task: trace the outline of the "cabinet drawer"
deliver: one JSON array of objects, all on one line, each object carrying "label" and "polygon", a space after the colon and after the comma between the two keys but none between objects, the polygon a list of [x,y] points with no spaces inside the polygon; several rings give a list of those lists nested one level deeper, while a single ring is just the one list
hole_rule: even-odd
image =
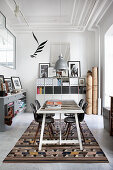
[{"label": "cabinet drawer", "polygon": [[12,102],[16,100],[15,97],[16,96],[10,96],[4,99],[4,105]]},{"label": "cabinet drawer", "polygon": [[17,94],[16,97],[17,100],[23,98],[24,97],[23,93],[21,94]]}]

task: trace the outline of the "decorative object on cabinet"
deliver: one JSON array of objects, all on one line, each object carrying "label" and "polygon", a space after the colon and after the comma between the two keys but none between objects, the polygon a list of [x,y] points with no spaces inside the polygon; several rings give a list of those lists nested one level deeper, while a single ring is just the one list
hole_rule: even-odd
[{"label": "decorative object on cabinet", "polygon": [[12,83],[15,90],[21,90],[22,88],[21,81],[20,83],[20,78],[18,77],[11,77]]},{"label": "decorative object on cabinet", "polygon": [[3,91],[3,89],[4,77],[3,75],[0,75],[0,91]]},{"label": "decorative object on cabinet", "polygon": [[0,75],[0,96],[2,96],[2,97],[6,95],[6,89],[4,81],[4,76],[2,75]]},{"label": "decorative object on cabinet", "polygon": [[78,86],[79,85],[78,80],[78,78],[69,78],[70,80],[70,86]]},{"label": "decorative object on cabinet", "polygon": [[56,75],[56,69],[55,71],[54,67],[49,67],[48,70],[48,77],[55,77]]},{"label": "decorative object on cabinet", "polygon": [[39,63],[40,77],[41,78],[47,78],[48,76],[48,69],[50,65],[50,63]]},{"label": "decorative object on cabinet", "polygon": [[92,72],[90,72],[88,71],[87,75],[86,88],[86,101],[88,104],[88,108],[87,106],[86,113],[88,114],[92,114]]},{"label": "decorative object on cabinet", "polygon": [[37,53],[42,52],[43,49],[48,40],[45,41],[40,44],[39,43],[34,33],[32,31],[33,36],[36,41],[38,45],[37,49],[36,50],[33,55],[30,56],[33,58],[35,57],[36,58]]},{"label": "decorative object on cabinet", "polygon": [[97,84],[98,79],[98,75],[96,74],[98,74],[98,70],[97,67],[93,67],[92,70],[92,112],[93,114],[97,114],[98,112],[98,82]]},{"label": "decorative object on cabinet", "polygon": [[67,63],[63,58],[62,54],[60,54],[59,58],[56,62],[55,64],[55,68],[57,71],[68,70],[68,66]]},{"label": "decorative object on cabinet", "polygon": [[4,83],[4,75],[0,75],[0,83]]},{"label": "decorative object on cabinet", "polygon": [[68,70],[63,70],[62,73],[62,77],[68,77]]},{"label": "decorative object on cabinet", "polygon": [[79,84],[79,86],[85,86],[85,78],[78,78]]},{"label": "decorative object on cabinet", "polygon": [[62,77],[62,71],[56,71],[56,75],[58,78]]},{"label": "decorative object on cabinet", "polygon": [[4,78],[4,79],[6,86],[7,93],[11,93],[13,90],[11,78]]},{"label": "decorative object on cabinet", "polygon": [[80,77],[81,75],[80,65],[80,61],[68,61],[69,69],[69,77]]}]

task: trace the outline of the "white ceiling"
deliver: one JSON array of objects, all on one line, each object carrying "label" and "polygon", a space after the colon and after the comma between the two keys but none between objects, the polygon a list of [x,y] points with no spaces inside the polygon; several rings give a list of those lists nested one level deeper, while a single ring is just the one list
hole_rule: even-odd
[{"label": "white ceiling", "polygon": [[66,32],[70,31],[71,32],[77,31],[82,32],[86,30],[87,29],[91,30],[95,29],[96,26],[111,4],[113,0],[15,0],[16,2],[19,6],[19,8],[24,16],[29,25],[29,30],[26,23],[21,15],[19,13],[19,17],[15,17],[14,13],[15,7],[15,5],[14,0],[5,0],[6,6],[5,10],[3,11],[2,11],[7,18],[10,22],[15,31],[26,31],[30,30],[41,31],[61,31]]}]

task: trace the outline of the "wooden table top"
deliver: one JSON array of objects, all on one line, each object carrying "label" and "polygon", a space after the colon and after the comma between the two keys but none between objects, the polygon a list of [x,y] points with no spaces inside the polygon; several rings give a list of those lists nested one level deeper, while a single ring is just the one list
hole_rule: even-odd
[{"label": "wooden table top", "polygon": [[[82,108],[78,106],[76,102],[73,100],[60,100],[62,104],[61,105],[60,107],[54,106],[56,107],[50,107],[52,106],[48,107],[46,104],[47,101],[45,102],[43,106],[39,109],[40,110],[36,112],[39,113],[54,113],[58,112],[67,113],[79,113],[77,112],[82,113],[83,113],[83,112]],[[55,101],[57,100],[52,100]]]}]

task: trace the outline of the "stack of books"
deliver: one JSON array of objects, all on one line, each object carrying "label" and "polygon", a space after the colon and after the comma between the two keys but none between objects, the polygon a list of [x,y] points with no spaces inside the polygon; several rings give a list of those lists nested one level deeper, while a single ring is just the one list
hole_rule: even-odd
[{"label": "stack of books", "polygon": [[54,101],[50,100],[52,101],[47,101],[46,103],[46,107],[52,109],[60,109],[62,104],[62,102],[58,100],[59,101]]}]

